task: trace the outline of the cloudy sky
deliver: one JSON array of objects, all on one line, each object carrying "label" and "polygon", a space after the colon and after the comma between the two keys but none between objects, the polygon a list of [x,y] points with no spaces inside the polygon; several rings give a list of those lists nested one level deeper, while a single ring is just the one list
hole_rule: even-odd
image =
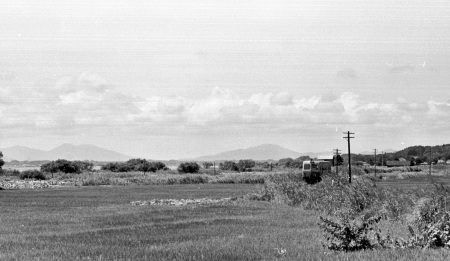
[{"label": "cloudy sky", "polygon": [[0,5],[0,148],[18,145],[47,150],[64,143],[96,145],[130,155],[155,159],[173,159],[200,156],[267,143],[277,144],[296,151],[331,151],[337,147],[346,152],[346,141],[342,138],[344,130],[354,132],[356,138],[352,140],[353,152],[401,148],[413,145],[436,145],[450,142],[450,1],[389,1],[340,1],[190,0],[138,1],[62,0],[30,1],[4,0]]}]

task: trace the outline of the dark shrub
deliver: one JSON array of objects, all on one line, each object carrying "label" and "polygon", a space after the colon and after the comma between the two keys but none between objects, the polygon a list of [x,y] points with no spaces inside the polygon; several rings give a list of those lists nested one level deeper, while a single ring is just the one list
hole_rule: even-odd
[{"label": "dark shrub", "polygon": [[224,162],[219,164],[219,168],[222,170],[228,170],[235,171],[239,171],[239,168],[237,164],[233,161],[226,161]]},{"label": "dark shrub", "polygon": [[184,163],[180,163],[180,164],[177,169],[179,173],[197,173],[199,171],[200,167],[196,162],[186,162]]},{"label": "dark shrub", "polygon": [[76,161],[74,161],[74,162],[62,159],[57,159],[59,160],[49,162],[44,164],[40,168],[42,172],[54,173],[58,172],[71,173],[81,173],[83,169],[84,170],[91,170],[93,166],[93,164],[88,162]]},{"label": "dark shrub", "polygon": [[113,172],[127,172],[135,170],[137,171],[148,172],[155,172],[158,170],[165,169],[166,167],[165,163],[159,162],[150,162],[145,159],[135,158],[137,159],[131,159],[126,162],[114,162],[106,163],[108,164],[102,166],[102,170],[107,170]]},{"label": "dark shrub", "polygon": [[247,171],[251,171],[251,168],[255,167],[256,164],[255,161],[251,160],[252,159],[248,159],[246,160],[239,160],[238,164],[239,171],[243,172]]},{"label": "dark shrub", "polygon": [[167,168],[165,164],[161,162],[151,162],[151,165],[157,170],[165,170]]},{"label": "dark shrub", "polygon": [[42,180],[46,180],[46,177],[41,171],[37,170],[25,170],[19,174],[19,178],[23,180],[24,179],[31,179]]},{"label": "dark shrub", "polygon": [[133,170],[134,170],[134,166],[133,166],[126,162],[125,163],[117,162],[110,162],[103,166],[102,165],[102,170],[108,170],[114,172],[127,172]]},{"label": "dark shrub", "polygon": [[0,175],[7,176],[19,176],[20,173],[21,172],[15,169],[0,169]]},{"label": "dark shrub", "polygon": [[91,162],[87,161],[74,161],[71,163],[75,165],[82,171],[92,171],[94,166],[95,165]]},{"label": "dark shrub", "polygon": [[203,162],[203,165],[204,169],[208,169],[213,166],[213,163],[209,162]]}]

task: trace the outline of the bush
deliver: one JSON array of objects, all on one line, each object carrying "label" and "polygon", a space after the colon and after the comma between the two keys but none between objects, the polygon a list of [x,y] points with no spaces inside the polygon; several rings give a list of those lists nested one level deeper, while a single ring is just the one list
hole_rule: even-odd
[{"label": "bush", "polygon": [[1,151],[0,152],[0,172],[2,169],[2,167],[5,163],[3,159],[2,160],[3,156],[3,155]]},{"label": "bush", "polygon": [[164,170],[166,169],[166,165],[164,163],[160,162],[150,162],[144,159],[137,158],[135,159],[131,159],[126,162],[114,162],[106,163],[108,164],[102,166],[101,170],[107,170],[113,172],[126,172],[133,171],[135,170],[144,172],[144,174],[147,172],[155,172],[159,170]]},{"label": "bush", "polygon": [[18,176],[20,175],[20,171],[15,169],[0,169],[0,175],[7,176]]},{"label": "bush", "polygon": [[200,167],[196,162],[187,162],[183,163],[180,163],[177,169],[179,173],[197,173],[199,171]]},{"label": "bush", "polygon": [[213,163],[209,162],[203,162],[203,165],[204,169],[208,169],[214,165]]},{"label": "bush", "polygon": [[24,179],[31,179],[42,180],[46,180],[46,177],[41,171],[37,170],[25,170],[19,174],[19,178],[23,180]]},{"label": "bush", "polygon": [[237,164],[239,171],[244,172],[246,171],[251,172],[251,168],[255,167],[256,164],[255,161],[251,160],[252,159],[249,159],[245,160],[239,160],[239,162]]},{"label": "bush", "polygon": [[219,169],[223,170],[238,171],[239,171],[239,166],[233,161],[226,161],[224,162],[219,164]]},{"label": "bush", "polygon": [[42,165],[41,166],[40,170],[43,172],[52,173],[60,172],[67,173],[80,173],[84,170],[92,170],[93,166],[93,164],[89,162],[77,161],[70,161],[62,159],[57,159],[59,160],[49,162]]},{"label": "bush", "polygon": [[319,227],[325,230],[327,243],[323,245],[329,249],[337,251],[353,251],[371,249],[378,245],[377,241],[372,239],[370,233],[374,231],[373,225],[380,221],[381,217],[373,217],[364,221],[355,220],[351,221],[347,219],[344,219],[340,221],[335,221],[320,216]]}]

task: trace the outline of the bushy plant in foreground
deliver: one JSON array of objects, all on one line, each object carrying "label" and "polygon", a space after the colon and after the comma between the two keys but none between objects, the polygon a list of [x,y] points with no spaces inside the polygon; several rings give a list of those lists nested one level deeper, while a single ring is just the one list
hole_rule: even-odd
[{"label": "bushy plant in foreground", "polygon": [[41,172],[38,170],[24,170],[26,171],[22,171],[19,175],[19,178],[23,180],[24,179],[31,179],[42,180],[46,180],[46,176]]},{"label": "bushy plant in foreground", "polygon": [[360,220],[355,220],[343,219],[339,221],[334,221],[330,219],[320,216],[319,227],[325,231],[326,242],[324,244],[328,249],[338,251],[354,251],[374,248],[380,245],[376,239],[378,238],[373,235],[380,235],[375,232],[374,225],[380,221],[381,217],[379,216],[370,218],[364,221]]},{"label": "bushy plant in foreground", "polygon": [[431,219],[428,223],[424,223],[419,228],[417,232],[410,226],[408,227],[411,234],[411,237],[407,240],[397,239],[395,246],[399,248],[407,248],[420,247],[425,249],[428,248],[445,248],[450,249],[450,212],[441,212],[439,211],[436,216]]},{"label": "bushy plant in foreground", "polygon": [[382,236],[381,230],[375,226],[380,220],[382,216],[372,217],[366,220],[357,220],[339,219],[335,221],[328,218],[320,217],[319,227],[323,229],[325,233],[326,242],[323,243],[328,249],[338,251],[353,251],[377,248],[406,249],[407,248],[420,248],[424,249],[431,248],[445,248],[450,249],[450,212],[439,212],[433,219],[419,227],[417,233],[409,224],[408,228],[410,235],[406,240],[400,237],[391,237],[388,232],[386,236]]}]

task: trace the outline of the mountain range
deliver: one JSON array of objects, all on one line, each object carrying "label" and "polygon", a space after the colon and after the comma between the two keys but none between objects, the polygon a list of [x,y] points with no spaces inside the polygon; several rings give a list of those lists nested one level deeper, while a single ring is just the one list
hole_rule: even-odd
[{"label": "mountain range", "polygon": [[[321,153],[301,153],[287,149],[277,145],[271,144],[264,144],[257,146],[251,147],[244,149],[240,149],[222,152],[218,154],[206,156],[196,157],[198,158],[189,159],[187,160],[201,161],[238,160],[243,159],[264,160],[278,160],[284,158],[297,158],[301,156],[309,155],[311,157],[315,157]],[[327,154],[332,154],[330,153],[324,153]]]},{"label": "mountain range", "polygon": [[[5,162],[15,160],[22,161],[57,160],[55,159],[78,160],[109,161],[126,161],[133,157],[109,150],[93,145],[81,145],[63,144],[53,149],[46,151],[21,146],[17,146],[0,149],[3,153]],[[247,159],[260,160],[272,160],[277,161],[283,158],[297,158],[301,156],[309,156],[313,158],[322,155],[331,155],[333,152],[305,152],[301,153],[272,144],[262,144],[262,145],[241,149],[227,151],[212,155],[207,155],[199,157],[187,159],[180,159],[180,161],[210,161],[233,160]]]},{"label": "mountain range", "polygon": [[58,159],[75,160],[83,160],[106,161],[125,161],[132,158],[132,157],[113,151],[105,149],[92,145],[81,145],[63,144],[51,150],[46,151],[20,146],[16,146],[0,149],[4,156],[4,160],[7,161],[16,160],[21,161],[30,160],[28,161],[37,160],[54,160]]}]

